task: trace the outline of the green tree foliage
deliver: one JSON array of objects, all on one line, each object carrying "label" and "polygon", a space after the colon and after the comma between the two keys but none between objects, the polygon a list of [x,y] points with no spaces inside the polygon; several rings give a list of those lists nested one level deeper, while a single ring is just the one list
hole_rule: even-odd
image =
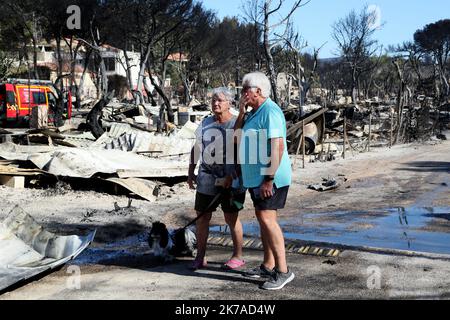
[{"label": "green tree foliage", "polygon": [[422,29],[417,31],[414,35],[414,39],[417,45],[425,51],[435,54],[436,58],[443,59],[447,58],[450,50],[450,19],[444,19],[427,25]]},{"label": "green tree foliage", "polygon": [[445,19],[427,25],[422,29],[416,31],[414,35],[414,42],[422,51],[429,54],[434,58],[438,73],[440,77],[442,89],[442,97],[446,98],[450,96],[449,73],[450,40],[450,19]]}]

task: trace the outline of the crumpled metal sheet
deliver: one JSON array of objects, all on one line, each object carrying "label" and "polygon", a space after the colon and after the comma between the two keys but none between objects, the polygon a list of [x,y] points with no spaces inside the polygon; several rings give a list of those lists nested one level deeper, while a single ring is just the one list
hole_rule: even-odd
[{"label": "crumpled metal sheet", "polygon": [[198,128],[199,125],[193,122],[189,121],[187,121],[185,125],[176,133],[176,137],[178,138],[185,139],[196,139],[196,135],[195,133]]},{"label": "crumpled metal sheet", "polygon": [[187,176],[189,161],[188,155],[174,159],[154,159],[133,153],[116,150],[71,148],[63,147],[54,148],[49,152],[40,152],[30,153],[29,148],[22,148],[23,146],[10,146],[10,148],[0,148],[0,157],[9,160],[27,160],[31,161],[39,168],[53,175],[83,178],[89,178],[98,173],[117,174],[120,178],[133,177],[178,177]]},{"label": "crumpled metal sheet", "polygon": [[108,133],[107,131],[93,143],[90,148],[113,150],[120,150],[130,152],[156,152],[153,154],[160,156],[169,156],[190,153],[191,149],[195,142],[195,130],[198,126],[192,123],[182,128],[179,132],[183,134],[169,135],[165,135],[148,132],[131,127],[129,124],[117,122],[110,125]]},{"label": "crumpled metal sheet", "polygon": [[95,143],[96,139],[91,132],[85,132],[81,133],[67,133],[61,134],[65,137],[64,141],[68,142],[78,147],[82,148],[86,148],[90,147],[93,143]]},{"label": "crumpled metal sheet", "polygon": [[129,124],[123,123],[112,123],[109,131],[104,133],[91,147],[95,147],[107,149],[111,149],[136,152],[144,152],[153,151],[157,155],[162,156],[166,156],[191,153],[190,152],[195,142],[195,131],[198,125],[191,123],[187,124],[175,135],[170,136],[152,133],[133,128]]},{"label": "crumpled metal sheet", "polygon": [[51,160],[51,154],[55,151],[62,147],[46,146],[35,146],[21,145],[17,145],[13,143],[8,142],[6,143],[0,144],[0,157],[7,160],[24,161],[30,161],[34,163],[40,170]]},{"label": "crumpled metal sheet", "polygon": [[119,178],[109,178],[105,180],[122,186],[128,190],[151,202],[155,201],[156,197],[154,193],[155,193],[155,189],[158,185],[158,182],[137,178],[127,178],[123,179]]},{"label": "crumpled metal sheet", "polygon": [[[121,136],[122,134],[127,133],[135,133],[140,131],[140,130],[133,128],[130,124],[126,123],[122,123],[116,122],[117,123],[112,123],[107,133],[110,138],[117,138]],[[147,132],[140,132],[145,134]]]},{"label": "crumpled metal sheet", "polygon": [[11,142],[6,142],[1,144],[0,145],[0,157],[1,157],[7,160],[15,160],[26,161],[30,159],[30,155],[44,155],[55,150],[60,147],[48,146],[22,145],[18,145]]},{"label": "crumpled metal sheet", "polygon": [[18,206],[15,206],[11,211],[6,218],[0,225],[0,291],[1,291],[20,281],[28,279],[41,273],[55,268],[62,265],[78,256],[93,241],[96,230],[85,236],[79,236],[75,235],[63,236],[52,233],[46,230]]},{"label": "crumpled metal sheet", "polygon": [[[165,174],[165,170],[158,169],[182,169],[176,172],[175,176],[182,176],[187,175],[188,163],[187,161],[180,162],[176,161],[152,159],[132,153],[115,150],[91,150],[67,148],[54,153],[52,159],[47,163],[43,169],[55,175],[88,178],[97,173],[119,173],[130,171],[134,172],[133,177],[152,177],[171,176]],[[167,170],[169,175],[174,173]],[[145,172],[142,176],[139,172]]]},{"label": "crumpled metal sheet", "polygon": [[195,139],[183,139],[173,136],[160,136],[154,135],[149,141],[149,146],[147,150],[152,151],[160,151],[159,156],[165,156],[181,154],[190,154],[192,148],[195,142]]}]

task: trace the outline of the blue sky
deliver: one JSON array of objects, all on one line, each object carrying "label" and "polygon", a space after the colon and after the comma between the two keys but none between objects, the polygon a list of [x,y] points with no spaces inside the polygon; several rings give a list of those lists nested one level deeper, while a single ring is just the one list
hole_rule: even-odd
[{"label": "blue sky", "polygon": [[[373,5],[379,8],[381,20],[384,24],[380,30],[376,31],[374,38],[378,40],[386,49],[388,45],[400,44],[405,41],[412,40],[415,31],[422,28],[427,24],[443,19],[450,19],[450,0],[371,0],[365,1],[357,0],[312,0],[306,5],[298,9],[294,16],[294,24],[296,28],[307,41],[310,47],[319,47],[326,42],[320,53],[321,58],[335,57],[336,45],[331,36],[332,24],[339,19],[344,17],[354,8],[358,13],[366,5]],[[242,0],[200,0],[205,8],[214,10],[220,18],[227,16],[242,16]],[[284,7],[288,7],[295,0],[286,0]],[[277,0],[272,1],[277,4]]]}]

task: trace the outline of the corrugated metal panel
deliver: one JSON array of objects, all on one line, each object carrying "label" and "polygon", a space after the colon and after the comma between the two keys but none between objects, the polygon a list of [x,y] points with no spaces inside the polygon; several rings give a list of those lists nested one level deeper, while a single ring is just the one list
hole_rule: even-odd
[{"label": "corrugated metal panel", "polygon": [[[130,177],[172,177],[187,176],[189,161],[189,154],[183,157],[179,157],[175,160],[163,159],[155,159],[129,152],[125,152],[118,150],[90,149],[60,147],[56,148],[49,152],[38,152],[30,153],[30,150],[40,151],[37,149],[30,149],[25,146],[11,146],[11,148],[0,148],[0,157],[10,160],[30,160],[39,168],[49,173],[59,176],[63,176],[85,178],[89,178],[98,173],[118,174],[121,178]],[[47,147],[39,150],[48,151]]]},{"label": "corrugated metal panel", "polygon": [[93,241],[95,234],[95,230],[86,236],[61,236],[50,232],[46,230],[40,225],[29,215],[23,211],[19,206],[14,207],[0,226],[0,291],[1,291],[22,280],[28,279],[40,273],[59,266],[76,257]]},{"label": "corrugated metal panel", "polygon": [[63,135],[65,139],[64,141],[66,141],[78,147],[82,147],[85,148],[91,146],[96,140],[94,136],[93,136],[91,132],[83,132],[82,134],[68,133],[64,133]]},{"label": "corrugated metal panel", "polygon": [[127,133],[138,132],[138,130],[131,127],[131,125],[126,123],[114,122],[116,123],[112,123],[110,129],[109,127],[108,136],[112,138],[117,138],[123,134],[123,133]]},{"label": "corrugated metal panel", "polygon": [[138,135],[133,133],[129,134],[125,133],[119,137],[115,139],[112,139],[111,142],[105,144],[105,148],[108,149],[113,149],[125,151],[134,151],[134,150],[137,145],[137,143],[136,143]]},{"label": "corrugated metal panel", "polygon": [[185,128],[181,135],[170,136],[152,133],[139,130],[133,128],[127,124],[117,123],[113,123],[111,126],[110,131],[101,136],[92,147],[101,146],[107,149],[113,149],[125,151],[141,152],[152,151],[164,156],[181,154],[190,152],[192,147],[195,142],[195,139],[189,138],[192,134],[193,127],[195,124]]}]

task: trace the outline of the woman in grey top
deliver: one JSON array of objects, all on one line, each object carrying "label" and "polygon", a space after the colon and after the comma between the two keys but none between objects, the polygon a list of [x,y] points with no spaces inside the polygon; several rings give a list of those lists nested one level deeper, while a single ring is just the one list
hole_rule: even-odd
[{"label": "woman in grey top", "polygon": [[[205,118],[202,122],[196,132],[196,143],[192,149],[188,177],[188,183],[191,189],[195,189],[194,183],[198,184],[196,190],[195,209],[201,217],[197,222],[197,255],[192,266],[193,270],[207,266],[207,262],[205,257],[207,240],[209,231],[209,224],[212,214],[220,204],[224,213],[225,221],[229,225],[233,241],[234,250],[231,259],[223,265],[228,269],[236,269],[244,266],[245,262],[242,258],[242,250],[243,236],[242,225],[238,217],[238,211],[242,210],[245,199],[245,190],[242,186],[241,179],[238,175],[235,158],[235,147],[233,137],[236,118],[230,113],[231,103],[233,99],[232,95],[227,88],[217,88],[213,90],[212,103],[212,111],[215,115]],[[196,177],[194,171],[198,160],[200,160],[200,166]]]}]

